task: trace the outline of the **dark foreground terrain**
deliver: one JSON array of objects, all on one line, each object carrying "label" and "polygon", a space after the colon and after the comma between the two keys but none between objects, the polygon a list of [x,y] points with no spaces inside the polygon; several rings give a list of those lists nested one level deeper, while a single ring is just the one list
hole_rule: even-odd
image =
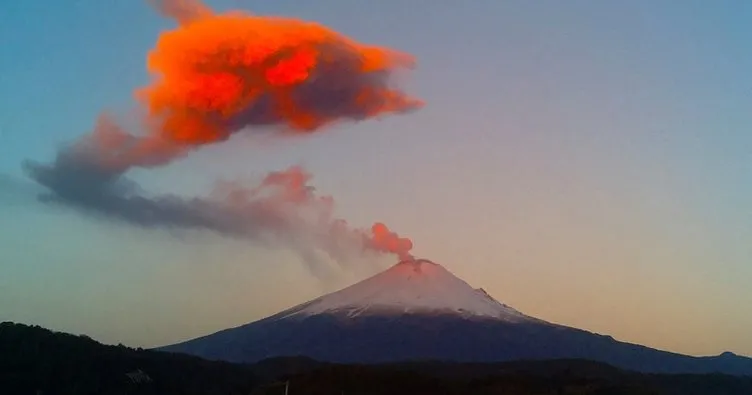
[{"label": "dark foreground terrain", "polygon": [[489,364],[460,364],[425,362],[373,365],[326,364],[303,358],[279,358],[246,365],[209,361],[185,355],[129,348],[124,346],[106,346],[86,337],[54,332],[39,327],[3,322],[0,326],[0,395],[26,394],[39,395],[133,394],[176,395],[284,394],[287,382],[290,395],[301,394],[506,394],[594,394],[623,395],[632,394],[703,395],[752,395],[752,377],[720,375],[648,375],[620,370],[605,364],[581,360],[524,361]]}]

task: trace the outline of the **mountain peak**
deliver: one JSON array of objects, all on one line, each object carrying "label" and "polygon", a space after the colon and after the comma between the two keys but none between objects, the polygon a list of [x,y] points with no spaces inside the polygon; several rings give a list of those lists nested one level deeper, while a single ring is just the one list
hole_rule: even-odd
[{"label": "mountain peak", "polygon": [[384,280],[397,281],[404,280],[417,279],[421,276],[423,281],[430,281],[447,275],[454,276],[441,266],[429,260],[428,259],[413,259],[403,260],[381,273],[376,275],[384,277]]},{"label": "mountain peak", "polygon": [[402,261],[382,272],[344,289],[326,295],[282,313],[280,318],[287,317],[302,317],[320,314],[332,314],[350,317],[369,315],[397,315],[410,314],[433,315],[457,315],[469,318],[480,318],[502,320],[508,322],[540,321],[527,316],[508,306],[497,301],[482,289],[476,290],[440,265],[429,260],[416,258]]},{"label": "mountain peak", "polygon": [[555,359],[564,358],[587,359],[609,363],[623,368],[656,373],[701,373],[718,372],[747,375],[752,373],[752,360],[725,353],[719,357],[691,357],[617,341],[611,337],[550,323],[527,316],[499,302],[481,288],[475,289],[440,265],[425,259],[410,259],[398,263],[384,271],[351,286],[260,320],[162,348],[163,351],[187,353],[205,358],[239,362],[256,362],[264,359],[283,356],[303,356],[330,362],[373,363],[418,360],[481,362],[526,359]]}]

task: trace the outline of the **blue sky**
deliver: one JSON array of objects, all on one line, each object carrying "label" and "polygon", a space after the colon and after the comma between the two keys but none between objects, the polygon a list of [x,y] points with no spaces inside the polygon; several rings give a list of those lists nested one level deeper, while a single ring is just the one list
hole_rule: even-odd
[{"label": "blue sky", "polygon": [[[309,139],[260,143],[242,139],[204,149],[189,158],[152,172],[135,171],[132,176],[152,191],[202,195],[219,179],[236,179],[301,163],[313,171],[318,189],[337,198],[339,214],[360,227],[379,219],[414,239],[416,253],[441,263],[457,275],[528,314],[660,348],[695,354],[717,354],[726,349],[752,356],[750,289],[752,246],[752,57],[752,3],[740,1],[535,2],[479,0],[471,3],[415,1],[226,1],[207,1],[215,10],[241,9],[318,21],[359,41],[392,47],[415,54],[419,67],[404,79],[409,92],[425,99],[427,106],[416,113],[339,127]],[[160,31],[174,27],[142,2],[81,0],[73,3],[26,0],[1,5],[0,19],[0,215],[0,318],[37,323],[58,329],[86,333],[104,341],[148,346],[168,343],[256,319],[359,278],[357,273],[335,285],[321,285],[286,251],[269,251],[212,236],[185,239],[164,233],[138,230],[36,203],[19,166],[24,159],[49,160],[57,147],[89,130],[103,109],[125,117],[133,107],[132,90],[148,82],[144,60]]]}]

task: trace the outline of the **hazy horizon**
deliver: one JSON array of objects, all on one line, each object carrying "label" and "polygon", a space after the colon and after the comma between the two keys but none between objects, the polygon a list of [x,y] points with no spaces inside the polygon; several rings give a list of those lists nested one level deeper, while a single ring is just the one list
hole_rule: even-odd
[{"label": "hazy horizon", "polygon": [[[239,136],[151,172],[138,170],[128,174],[150,192],[204,196],[216,181],[253,178],[300,163],[313,173],[316,189],[335,198],[337,214],[359,228],[380,220],[413,240],[415,255],[437,262],[476,288],[483,287],[495,298],[531,316],[608,335],[620,340],[693,355],[716,355],[726,351],[752,356],[751,326],[752,232],[752,75],[751,27],[752,2],[536,2],[479,0],[474,5],[323,0],[315,5],[283,0],[272,5],[246,0],[205,1],[216,10],[240,9],[317,21],[362,42],[394,48],[415,55],[418,67],[405,77],[406,91],[426,101],[426,107],[412,113],[338,126],[306,139],[264,139]],[[293,252],[266,248],[204,232],[186,234],[142,229],[35,201],[33,184],[21,173],[24,160],[51,161],[57,147],[91,130],[99,113],[106,110],[126,119],[133,108],[133,89],[147,83],[146,58],[161,31],[174,27],[142,1],[112,3],[84,0],[69,4],[28,0],[4,6],[0,21],[0,130],[0,319],[88,335],[103,342],[148,347],[168,344],[256,320],[359,280],[397,261],[395,257],[367,258],[329,279],[318,278]]]}]

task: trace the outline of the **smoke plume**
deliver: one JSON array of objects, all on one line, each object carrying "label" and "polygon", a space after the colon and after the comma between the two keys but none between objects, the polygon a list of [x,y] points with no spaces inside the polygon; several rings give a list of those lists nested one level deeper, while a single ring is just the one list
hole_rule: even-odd
[{"label": "smoke plume", "polygon": [[309,182],[312,176],[299,167],[271,173],[254,186],[225,183],[205,197],[187,199],[176,196],[149,196],[124,175],[133,167],[150,168],[162,166],[204,145],[221,142],[240,132],[270,131],[304,136],[340,122],[359,121],[393,113],[402,113],[422,107],[422,103],[389,84],[396,69],[413,67],[414,60],[409,55],[388,49],[360,44],[319,24],[288,18],[254,16],[239,11],[219,15],[197,0],[150,0],[155,9],[179,23],[176,29],[162,33],[146,61],[153,81],[134,92],[145,113],[137,132],[126,130],[104,113],[91,132],[59,151],[52,164],[25,162],[26,174],[50,191],[43,199],[142,227],[210,230],[221,234],[264,243],[293,247],[309,262],[320,251],[341,262],[353,248],[395,254],[406,259],[412,246],[411,240],[400,237],[378,222],[369,229],[355,229],[333,215],[334,201],[330,196],[319,196]]}]

